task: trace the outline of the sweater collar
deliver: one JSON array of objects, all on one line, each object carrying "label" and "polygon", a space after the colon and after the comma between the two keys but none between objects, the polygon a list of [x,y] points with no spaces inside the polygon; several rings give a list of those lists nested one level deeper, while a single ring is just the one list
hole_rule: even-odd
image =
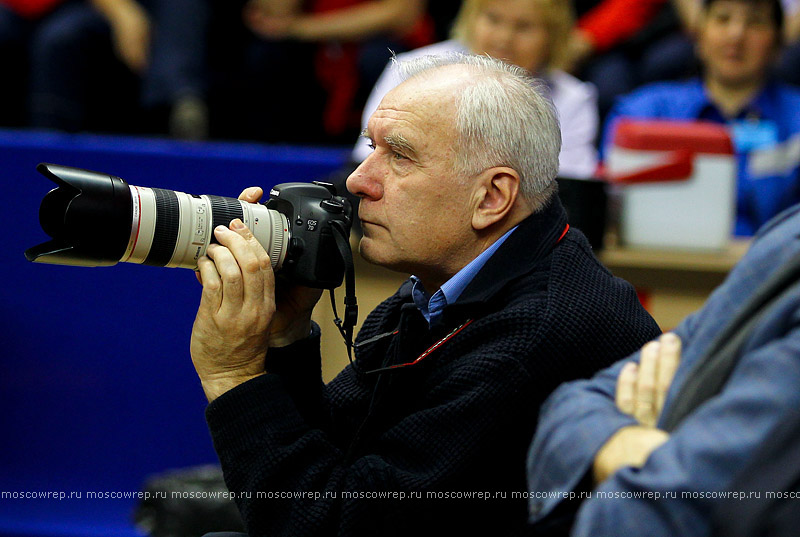
[{"label": "sweater collar", "polygon": [[[510,282],[529,272],[537,260],[547,255],[560,240],[567,229],[567,215],[558,195],[554,196],[542,209],[523,220],[486,263],[467,286],[454,304],[447,306],[456,308],[484,303],[493,297]],[[399,288],[399,296],[404,301],[412,301],[413,280],[409,279]]]},{"label": "sweater collar", "polygon": [[522,221],[517,228],[486,263],[481,270],[463,292],[455,304],[459,306],[485,302],[493,297],[510,282],[529,272],[537,260],[545,256],[552,250],[562,237],[567,228],[567,216],[558,196],[554,195],[545,207]]}]

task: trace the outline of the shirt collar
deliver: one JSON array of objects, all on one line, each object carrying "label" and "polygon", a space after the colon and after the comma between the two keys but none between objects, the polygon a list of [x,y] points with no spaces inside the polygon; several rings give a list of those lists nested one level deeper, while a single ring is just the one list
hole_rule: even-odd
[{"label": "shirt collar", "polygon": [[564,236],[567,229],[567,216],[559,197],[555,195],[544,207],[521,222],[517,229],[488,261],[459,297],[458,305],[468,309],[474,306],[484,304],[512,281],[531,271],[538,260],[548,255]]},{"label": "shirt collar", "polygon": [[490,246],[447,281],[430,297],[418,277],[410,276],[413,283],[412,292],[412,300],[431,326],[435,325],[445,307],[449,304],[453,304],[486,263],[518,226],[514,226]]},{"label": "shirt collar", "polygon": [[698,78],[693,80],[692,86],[697,95],[695,102],[696,109],[692,117],[725,123],[732,119],[774,119],[776,112],[776,107],[773,82],[768,81],[761,90],[742,110],[735,118],[729,118],[725,117],[710,97],[702,81]]},{"label": "shirt collar", "polygon": [[[556,194],[544,207],[521,222],[518,227],[496,251],[458,297],[458,302],[449,305],[442,317],[448,317],[451,313],[462,320],[467,316],[479,314],[488,302],[510,283],[530,272],[539,260],[549,254],[565,235],[568,228],[566,212]],[[408,306],[415,307],[412,296],[414,281],[410,278],[403,283],[398,291],[398,299],[408,302]]]}]

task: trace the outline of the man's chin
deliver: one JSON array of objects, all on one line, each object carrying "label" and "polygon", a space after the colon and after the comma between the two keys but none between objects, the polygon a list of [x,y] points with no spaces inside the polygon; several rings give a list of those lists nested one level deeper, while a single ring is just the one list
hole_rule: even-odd
[{"label": "man's chin", "polygon": [[391,255],[387,255],[386,249],[381,249],[380,245],[377,240],[372,239],[366,235],[363,235],[359,243],[359,253],[362,259],[371,264],[377,265],[391,270],[395,270],[394,265],[396,262]]},{"label": "man's chin", "polygon": [[375,255],[375,251],[374,244],[371,244],[372,241],[365,235],[360,238],[359,244],[359,253],[362,258],[366,261],[372,264],[380,264]]}]

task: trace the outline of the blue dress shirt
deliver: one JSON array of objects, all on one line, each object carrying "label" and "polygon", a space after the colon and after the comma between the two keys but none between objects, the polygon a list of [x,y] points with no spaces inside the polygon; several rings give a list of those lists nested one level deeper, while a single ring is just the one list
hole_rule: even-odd
[{"label": "blue dress shirt", "polygon": [[699,78],[684,82],[666,82],[647,85],[619,99],[606,120],[601,147],[604,151],[612,141],[615,122],[620,117],[686,120],[705,120],[730,126],[735,147],[738,169],[736,235],[749,236],[778,213],[800,201],[800,89],[777,83],[768,83],[749,105],[735,118],[726,118],[710,99]]},{"label": "blue dress shirt", "polygon": [[446,282],[431,297],[417,276],[410,276],[413,282],[412,297],[415,304],[428,322],[430,327],[434,327],[446,305],[455,303],[463,291],[494,253],[518,226],[514,226],[488,248],[464,267]]}]

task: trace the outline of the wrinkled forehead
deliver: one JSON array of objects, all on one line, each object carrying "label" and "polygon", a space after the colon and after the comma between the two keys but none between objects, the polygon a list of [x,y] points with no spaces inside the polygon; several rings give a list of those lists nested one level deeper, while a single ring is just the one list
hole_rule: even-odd
[{"label": "wrinkled forehead", "polygon": [[[442,137],[453,139],[455,127],[456,104],[459,86],[454,79],[438,76],[434,73],[424,73],[408,79],[386,94],[370,120],[368,127],[372,136],[384,136],[389,133],[371,132],[377,130],[405,131],[407,136],[429,138],[438,140]],[[436,71],[445,70],[439,67]]]},{"label": "wrinkled forehead", "polygon": [[461,71],[452,66],[445,66],[425,71],[402,82],[387,94],[384,100],[397,106],[403,106],[423,111],[439,111],[452,115],[455,109],[456,99],[463,86],[463,78],[458,75]]}]

